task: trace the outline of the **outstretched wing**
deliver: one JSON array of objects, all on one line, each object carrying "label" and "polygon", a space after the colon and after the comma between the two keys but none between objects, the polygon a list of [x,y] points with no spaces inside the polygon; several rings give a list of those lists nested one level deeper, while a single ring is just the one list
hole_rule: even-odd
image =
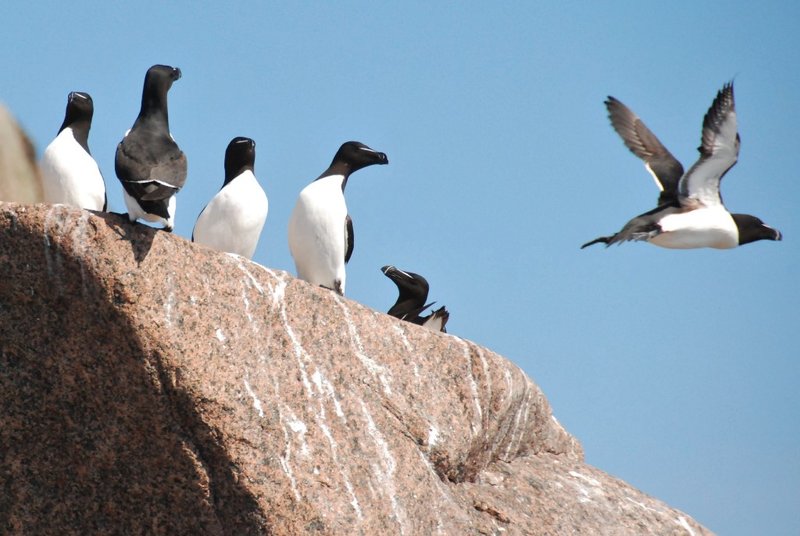
[{"label": "outstretched wing", "polygon": [[677,198],[677,189],[679,181],[683,173],[683,166],[666,148],[635,113],[614,97],[610,96],[605,102],[612,126],[622,139],[628,149],[645,162],[646,169],[653,177],[661,193],[658,205],[665,204]]},{"label": "outstretched wing", "polygon": [[728,82],[720,90],[704,118],[703,124],[701,145],[698,149],[700,157],[680,180],[678,189],[680,204],[686,207],[709,206],[721,205],[720,184],[722,178],[738,159],[740,140],[737,130],[737,122],[734,99],[733,82]]}]

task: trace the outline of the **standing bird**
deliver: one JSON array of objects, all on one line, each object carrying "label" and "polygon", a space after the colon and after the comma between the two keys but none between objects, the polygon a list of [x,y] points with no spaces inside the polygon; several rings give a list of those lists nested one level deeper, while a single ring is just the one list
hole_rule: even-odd
[{"label": "standing bird", "polygon": [[226,252],[234,253],[248,258],[252,258],[268,213],[268,198],[254,176],[255,143],[252,139],[244,137],[235,137],[227,146],[224,163],[225,175],[223,186],[201,212],[194,227],[192,241]]},{"label": "standing bird", "polygon": [[397,301],[389,310],[387,314],[406,321],[421,325],[434,331],[446,332],[445,326],[449,318],[449,313],[444,306],[425,316],[419,316],[436,302],[425,304],[429,291],[429,285],[425,278],[417,274],[401,270],[391,265],[381,268],[382,272],[397,285],[399,293]]},{"label": "standing bird", "polygon": [[173,228],[176,202],[174,196],[184,184],[187,176],[187,159],[170,134],[167,103],[167,94],[173,83],[181,77],[180,69],[162,65],[153,65],[147,72],[144,83],[140,112],[133,126],[125,135],[116,150],[115,171],[124,189],[123,193],[130,221],[134,222],[141,218],[147,221],[163,223],[165,231],[171,232]]},{"label": "standing bird", "polygon": [[45,150],[40,164],[45,202],[70,205],[89,210],[105,211],[107,207],[106,189],[104,179],[96,162],[91,155],[88,145],[88,137],[93,115],[93,100],[87,92],[70,92],[64,120],[55,139],[49,144]]},{"label": "standing bird", "polygon": [[720,90],[704,118],[699,158],[685,174],[681,165],[635,114],[619,101],[610,96],[606,102],[612,124],[629,149],[645,162],[645,167],[653,176],[661,191],[657,208],[633,218],[617,234],[598,238],[584,244],[581,249],[596,243],[612,244],[631,240],[644,241],[666,248],[685,249],[706,247],[728,249],[759,240],[781,240],[782,236],[779,231],[766,225],[757,217],[744,214],[732,214],[724,207],[720,194],[720,180],[737,161],[740,145],[734,99],[733,83],[729,82]]},{"label": "standing bird", "polygon": [[362,168],[376,164],[388,164],[386,153],[378,152],[359,142],[350,141],[343,144],[336,153],[330,166],[317,179],[302,190],[289,220],[288,235],[290,250],[295,262],[298,277],[312,283],[334,290],[340,295],[344,294],[346,281],[345,266],[353,253],[354,237],[352,220],[348,214],[344,196],[344,190],[350,174]]}]

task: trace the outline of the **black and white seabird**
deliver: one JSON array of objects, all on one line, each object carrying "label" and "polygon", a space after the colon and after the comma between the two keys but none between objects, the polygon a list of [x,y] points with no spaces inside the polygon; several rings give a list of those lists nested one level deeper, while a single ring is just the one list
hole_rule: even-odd
[{"label": "black and white seabird", "polygon": [[192,238],[193,241],[221,251],[237,254],[248,258],[252,258],[268,213],[268,198],[254,175],[255,143],[252,139],[244,137],[235,137],[227,146],[224,163],[225,177],[222,188],[201,212],[194,227]]},{"label": "black and white seabird", "polygon": [[336,153],[330,166],[314,181],[301,191],[289,220],[288,235],[290,250],[295,262],[298,277],[314,284],[334,290],[342,296],[345,291],[346,276],[344,267],[353,253],[354,237],[352,220],[348,214],[344,196],[344,190],[350,174],[362,168],[376,164],[388,164],[387,155],[358,142],[350,141],[343,144]]},{"label": "black and white seabird", "polygon": [[720,194],[720,180],[737,161],[740,145],[734,99],[733,83],[729,82],[720,90],[704,118],[699,158],[685,174],[680,163],[632,111],[612,96],[605,102],[612,125],[632,152],[644,161],[647,169],[653,176],[661,192],[657,208],[633,218],[617,234],[597,238],[585,244],[581,248],[598,243],[609,245],[631,240],[644,241],[666,248],[685,249],[706,247],[728,249],[759,240],[781,240],[782,236],[779,231],[766,225],[757,217],[745,214],[732,214],[724,207]]},{"label": "black and white seabird", "polygon": [[123,193],[130,221],[134,222],[139,219],[163,224],[166,231],[172,231],[174,225],[175,205],[175,195],[185,183],[187,172],[187,159],[170,134],[168,117],[167,94],[173,83],[181,77],[180,69],[163,65],[153,65],[147,72],[144,83],[140,112],[133,126],[125,135],[116,150],[115,165],[116,174],[123,186]]},{"label": "black and white seabird", "polygon": [[397,301],[389,310],[387,314],[406,321],[423,326],[435,331],[446,332],[445,326],[449,318],[449,313],[444,306],[425,316],[419,316],[436,302],[425,304],[429,291],[429,285],[425,278],[417,274],[401,270],[393,266],[389,265],[381,268],[382,272],[397,285],[399,293]]},{"label": "black and white seabird", "polygon": [[70,92],[64,120],[55,139],[45,149],[40,164],[45,203],[64,204],[97,211],[105,211],[107,206],[105,182],[97,164],[91,155],[88,145],[88,137],[94,110],[91,96],[84,92]]}]

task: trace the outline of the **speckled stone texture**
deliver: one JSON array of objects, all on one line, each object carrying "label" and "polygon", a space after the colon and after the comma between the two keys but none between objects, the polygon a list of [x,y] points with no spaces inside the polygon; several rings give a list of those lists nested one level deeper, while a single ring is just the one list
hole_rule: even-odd
[{"label": "speckled stone texture", "polygon": [[456,534],[710,534],[688,516],[583,463],[582,447],[557,423],[541,390],[511,362],[471,342],[411,325],[242,258],[214,252],[167,233],[127,222],[117,215],[100,215],[61,206],[0,204],[0,532],[8,534],[222,534]]}]

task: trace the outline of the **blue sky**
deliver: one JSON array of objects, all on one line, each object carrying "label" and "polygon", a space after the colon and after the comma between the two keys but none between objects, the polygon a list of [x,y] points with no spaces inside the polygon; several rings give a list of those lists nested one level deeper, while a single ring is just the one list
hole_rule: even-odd
[{"label": "blue sky", "polygon": [[[288,217],[299,191],[325,169],[340,143],[354,138],[388,154],[391,165],[360,170],[347,184],[348,205],[355,224],[356,248],[348,268],[348,297],[381,311],[390,308],[397,291],[378,269],[388,263],[425,275],[431,285],[430,297],[451,310],[449,332],[487,346],[517,363],[544,389],[558,418],[584,445],[588,462],[683,510],[719,534],[795,534],[800,523],[800,409],[798,245],[800,83],[800,4],[793,2],[642,2],[378,3],[368,2],[135,3],[45,1],[4,7],[0,49],[4,51],[1,100],[12,110],[42,151],[58,131],[70,90],[88,91],[96,108],[89,144],[107,180],[111,210],[125,211],[113,166],[114,148],[137,115],[145,69],[157,62],[181,67],[183,75],[170,92],[170,129],[189,159],[188,183],[178,196],[176,234],[189,237],[197,214],[222,184],[224,151],[229,139],[243,134],[257,141],[256,174],[270,198],[270,212],[254,261],[295,273],[285,236]],[[583,241],[618,230],[629,218],[653,207],[658,195],[650,177],[609,126],[602,100],[613,94],[633,109],[687,168],[696,158],[703,116],[721,85],[734,77],[741,144],[740,161],[723,180],[723,198],[732,211],[755,214],[784,233],[784,242],[760,242],[730,251],[672,251],[637,243],[578,250]]]}]

